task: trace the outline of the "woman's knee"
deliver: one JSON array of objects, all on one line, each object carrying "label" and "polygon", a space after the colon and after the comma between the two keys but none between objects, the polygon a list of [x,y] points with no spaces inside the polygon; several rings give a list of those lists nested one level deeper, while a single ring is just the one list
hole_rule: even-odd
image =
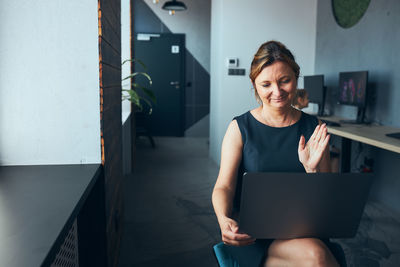
[{"label": "woman's knee", "polygon": [[268,253],[273,257],[284,259],[285,261],[293,263],[293,266],[338,266],[335,259],[326,246],[321,240],[313,238],[302,238],[304,239],[282,240],[275,240],[278,242],[274,242],[269,249]]},{"label": "woman's knee", "polygon": [[305,241],[305,246],[303,250],[305,254],[306,259],[313,265],[311,266],[329,266],[332,261],[331,254],[329,250],[324,243],[321,240],[312,238]]}]

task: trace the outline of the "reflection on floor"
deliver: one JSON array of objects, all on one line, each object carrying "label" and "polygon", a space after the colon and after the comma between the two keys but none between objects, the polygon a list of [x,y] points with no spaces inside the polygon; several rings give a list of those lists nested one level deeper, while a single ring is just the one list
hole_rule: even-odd
[{"label": "reflection on floor", "polygon": [[[125,210],[124,233],[121,244],[120,267],[143,266],[218,266],[212,253],[212,245],[220,242],[219,228],[211,204],[211,193],[218,171],[217,165],[208,158],[208,149],[207,138],[155,138],[156,148],[152,149],[146,138],[140,138],[137,144],[137,156],[135,168],[133,175],[127,176],[124,182],[125,198]],[[357,236],[352,239],[339,239],[335,241],[341,244],[345,251],[349,267],[400,266],[400,220],[395,218],[382,206],[376,203],[368,203]]]},{"label": "reflection on floor", "polygon": [[211,204],[211,192],[217,176],[218,169],[216,164],[209,159],[207,138],[155,138],[156,148],[152,149],[148,140],[144,138],[137,143],[137,156],[135,168],[133,175],[126,177],[124,186],[125,194],[125,212],[124,233],[121,245],[120,267],[139,266],[218,266],[212,252],[212,246],[220,241],[219,228]]}]

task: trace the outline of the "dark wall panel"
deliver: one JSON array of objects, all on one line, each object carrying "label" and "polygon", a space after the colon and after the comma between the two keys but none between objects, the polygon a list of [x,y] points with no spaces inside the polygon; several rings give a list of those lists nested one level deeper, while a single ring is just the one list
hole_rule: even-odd
[{"label": "dark wall panel", "polygon": [[[111,66],[106,63],[105,63],[101,66],[103,70],[103,75],[102,79],[103,81],[103,85],[101,85],[105,88],[117,88],[118,90],[118,86],[120,86],[121,81],[121,77],[118,77],[118,74],[121,73],[121,69],[113,66]],[[107,91],[103,93],[112,93],[112,91]]]},{"label": "dark wall panel", "polygon": [[[101,46],[101,50],[105,52],[102,56],[102,63],[107,66],[115,69],[121,72],[121,66],[120,68],[121,60],[121,52],[117,51],[113,46],[112,44],[103,40],[102,41]],[[103,78],[106,79],[104,82],[109,83],[109,80],[118,78],[114,76],[111,76],[113,77],[107,76]],[[121,83],[121,77],[119,77],[119,84]],[[114,82],[113,86],[118,86]]]},{"label": "dark wall panel", "polygon": [[120,224],[122,220],[123,212],[121,182],[122,184],[122,136],[121,113],[121,25],[120,21],[121,11],[121,5],[120,0],[99,0],[99,5],[101,17],[99,21],[100,73],[101,99],[101,129],[103,140],[102,157],[104,166],[105,186],[105,195],[108,261],[108,266],[117,266],[119,251],[119,247],[122,231]]},{"label": "dark wall panel", "polygon": [[146,4],[143,0],[133,0],[134,6],[134,32],[151,33],[172,33],[162,22]]},{"label": "dark wall panel", "polygon": [[[185,55],[185,62],[186,66],[185,73],[186,84],[185,91],[185,120],[184,124],[186,130],[209,113],[210,101],[210,75],[200,64],[186,48]],[[168,28],[147,5],[143,0],[134,0],[134,33],[172,33]]]}]

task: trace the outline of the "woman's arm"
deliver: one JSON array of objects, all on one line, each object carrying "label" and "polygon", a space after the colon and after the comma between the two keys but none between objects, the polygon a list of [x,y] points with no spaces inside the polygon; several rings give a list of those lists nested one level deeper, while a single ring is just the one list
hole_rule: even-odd
[{"label": "woman's arm", "polygon": [[228,127],[227,131],[223,140],[221,154],[221,162],[218,177],[212,195],[212,201],[217,218],[221,229],[222,239],[224,243],[232,245],[246,245],[255,241],[248,234],[239,233],[238,228],[238,224],[231,217],[233,200],[235,193],[238,168],[241,160],[243,144],[241,134],[236,120],[233,120]]}]

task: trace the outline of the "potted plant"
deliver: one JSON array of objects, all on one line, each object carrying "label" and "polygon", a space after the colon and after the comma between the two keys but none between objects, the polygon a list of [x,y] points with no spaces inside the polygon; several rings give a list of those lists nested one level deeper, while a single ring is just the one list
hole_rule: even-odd
[{"label": "potted plant", "polygon": [[143,112],[143,106],[142,102],[145,102],[149,107],[148,114],[152,114],[152,103],[156,104],[156,98],[152,90],[135,81],[133,81],[130,79],[135,78],[135,79],[139,76],[145,77],[148,82],[148,85],[151,86],[152,82],[151,78],[147,72],[147,68],[143,62],[137,59],[128,59],[124,61],[123,60],[122,65],[128,62],[136,62],[143,67],[145,71],[141,72],[134,72],[127,76],[122,79],[122,82],[127,81],[125,80],[131,80],[131,82],[130,84],[122,84],[122,100],[128,100],[133,103],[136,108],[135,112]]}]

